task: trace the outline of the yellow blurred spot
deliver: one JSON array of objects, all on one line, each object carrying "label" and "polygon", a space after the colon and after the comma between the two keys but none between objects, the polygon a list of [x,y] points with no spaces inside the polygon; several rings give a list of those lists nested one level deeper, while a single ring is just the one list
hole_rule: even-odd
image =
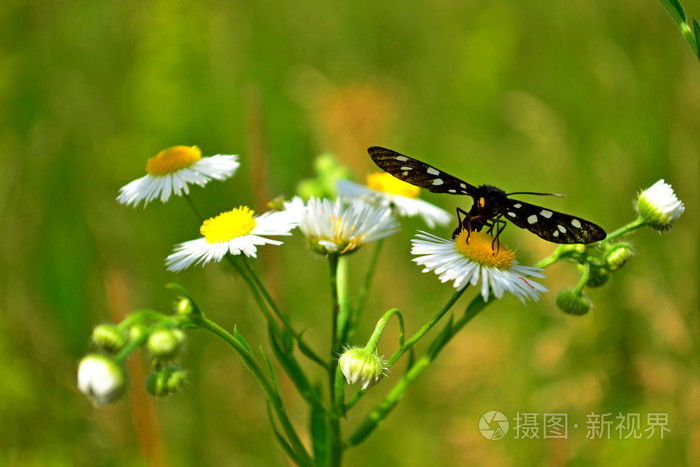
[{"label": "yellow blurred spot", "polygon": [[417,198],[420,190],[420,188],[403,181],[395,177],[388,173],[374,173],[367,176],[367,186],[374,190],[394,195],[398,195],[410,198]]}]

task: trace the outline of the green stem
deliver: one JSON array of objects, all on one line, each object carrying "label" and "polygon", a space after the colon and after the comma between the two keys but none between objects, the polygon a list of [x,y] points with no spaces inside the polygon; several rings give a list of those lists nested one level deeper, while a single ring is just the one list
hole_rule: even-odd
[{"label": "green stem", "polygon": [[611,240],[624,235],[632,231],[644,226],[646,224],[644,220],[640,217],[631,222],[623,226],[611,233],[607,235],[605,241]]},{"label": "green stem", "polygon": [[200,224],[204,222],[204,217],[202,216],[189,195],[189,194],[185,193],[184,196],[188,204],[198,219],[200,223]]},{"label": "green stem", "polygon": [[[402,342],[404,336],[399,336],[400,342],[399,347],[386,363],[389,368],[397,361],[424,336],[430,331],[451,308],[466,290],[467,286],[456,292],[446,303],[438,313],[406,342]],[[346,402],[345,409],[349,411],[364,395],[368,389],[360,389],[355,393],[351,399]],[[393,309],[388,311],[382,319],[388,315]],[[378,324],[372,337],[377,333]],[[399,330],[403,334],[403,327]]]},{"label": "green stem", "polygon": [[289,443],[294,451],[300,464],[306,466],[313,466],[314,462],[301,441],[286,413],[283,403],[275,389],[273,384],[269,381],[264,372],[252,355],[233,335],[214,322],[202,316],[194,316],[189,319],[199,327],[212,333],[218,337],[233,349],[242,359],[244,364],[251,372],[263,391],[280,423]]},{"label": "green stem", "polygon": [[287,315],[281,311],[273,298],[257,275],[247,259],[243,258],[241,262],[247,276],[251,281],[249,284],[253,293],[259,293],[272,311],[283,324],[285,328],[294,338],[298,343],[300,351],[310,359],[324,368],[328,368],[326,362],[311,349],[305,342],[301,334],[294,329]]},{"label": "green stem", "polygon": [[407,351],[414,345],[437,324],[440,320],[451,308],[466,290],[468,285],[460,290],[456,291],[437,314],[427,323],[421,328],[402,346],[390,357],[387,363],[390,368],[406,351]]},{"label": "green stem", "polygon": [[413,366],[404,374],[380,403],[363,420],[353,433],[345,442],[346,447],[354,446],[360,443],[377,428],[379,424],[393,409],[400,401],[410,386],[437,356],[452,337],[485,308],[487,304],[480,295],[477,295],[467,308],[462,318],[455,323],[449,323],[445,329],[434,341],[424,356],[417,360]]},{"label": "green stem", "polygon": [[160,321],[169,318],[168,316],[158,311],[145,309],[146,310],[137,310],[133,312],[118,324],[118,328],[123,331],[127,328],[131,327],[133,324],[140,323],[144,321]]},{"label": "green stem", "polygon": [[580,279],[575,289],[577,295],[581,294],[583,288],[587,283],[590,276],[590,272],[591,266],[589,262],[585,262],[582,266],[583,266],[583,271]]},{"label": "green stem", "polygon": [[[340,466],[342,455],[342,449],[340,423],[340,414],[344,411],[337,405],[336,386],[338,366],[338,355],[340,351],[338,331],[338,320],[340,308],[338,285],[338,255],[329,255],[331,298],[332,296],[330,359],[328,370],[330,412],[329,417],[329,465],[332,467]],[[339,383],[342,384],[342,378]]]},{"label": "green stem", "polygon": [[352,311],[348,305],[348,285],[349,281],[348,276],[349,275],[347,256],[340,256],[338,259],[338,266],[337,283],[338,295],[339,313],[337,321],[338,333],[338,343],[341,348],[345,343],[349,325],[352,318]]},{"label": "green stem", "polygon": [[368,269],[366,273],[362,287],[360,290],[357,302],[353,312],[350,317],[343,335],[343,340],[347,342],[351,340],[353,333],[356,329],[359,322],[360,322],[370,287],[378,261],[380,251],[384,241],[384,239],[378,239],[374,248]]},{"label": "green stem", "polygon": [[533,266],[540,269],[545,269],[559,261],[564,257],[563,253],[566,247],[563,245],[559,245],[552,254],[544,258]]},{"label": "green stem", "polygon": [[366,344],[366,348],[372,351],[376,351],[376,347],[386,325],[392,316],[396,315],[399,322],[399,348],[404,348],[404,338],[405,334],[404,329],[404,323],[403,318],[400,312],[397,308],[393,308],[388,310],[376,324],[374,332]]}]

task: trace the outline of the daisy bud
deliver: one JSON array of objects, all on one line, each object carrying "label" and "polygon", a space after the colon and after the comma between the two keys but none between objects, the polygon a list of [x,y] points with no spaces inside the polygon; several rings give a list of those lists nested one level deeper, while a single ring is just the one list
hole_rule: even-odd
[{"label": "daisy bud", "polygon": [[684,211],[684,204],[678,199],[671,186],[661,179],[649,188],[643,191],[638,195],[636,203],[636,209],[641,218],[645,221],[646,225],[656,230],[661,231],[669,230],[675,223]]},{"label": "daisy bud", "polygon": [[121,330],[116,325],[110,324],[102,324],[95,327],[93,330],[91,338],[94,344],[104,351],[111,353],[116,353],[120,351],[127,342],[127,338]]},{"label": "daisy bud", "polygon": [[620,243],[613,246],[605,255],[605,261],[610,271],[614,272],[620,269],[634,254],[630,245],[626,243]]},{"label": "daisy bud", "polygon": [[141,323],[132,325],[129,329],[129,337],[132,342],[139,341],[147,334],[148,330],[147,326]]},{"label": "daisy bud", "polygon": [[178,314],[183,315],[189,315],[193,313],[195,309],[193,303],[189,298],[185,297],[180,297],[176,304],[176,310]]},{"label": "daisy bud", "polygon": [[362,383],[362,389],[366,389],[375,384],[385,375],[387,368],[384,360],[373,351],[358,347],[346,349],[339,359],[339,366],[349,384]]},{"label": "daisy bud", "polygon": [[179,329],[171,329],[161,328],[153,331],[150,335],[147,342],[147,347],[152,356],[161,360],[166,360],[174,358],[180,350],[185,339],[185,333]]},{"label": "daisy bud", "polygon": [[115,400],[122,395],[126,387],[126,375],[124,369],[115,361],[107,356],[95,354],[91,354],[83,358],[79,365],[77,379],[77,384],[80,391],[87,395],[95,406],[99,406]]},{"label": "daisy bud", "polygon": [[608,282],[610,276],[610,272],[604,267],[591,265],[589,277],[586,283],[587,286],[593,288],[602,286]]},{"label": "daisy bud", "polygon": [[575,289],[562,289],[557,296],[556,301],[557,306],[565,313],[576,316],[582,316],[589,312],[592,305],[590,300],[584,293],[578,293]]},{"label": "daisy bud", "polygon": [[154,396],[167,396],[179,391],[184,385],[186,381],[186,374],[185,372],[174,367],[165,367],[149,375],[145,384],[146,389],[148,393]]}]

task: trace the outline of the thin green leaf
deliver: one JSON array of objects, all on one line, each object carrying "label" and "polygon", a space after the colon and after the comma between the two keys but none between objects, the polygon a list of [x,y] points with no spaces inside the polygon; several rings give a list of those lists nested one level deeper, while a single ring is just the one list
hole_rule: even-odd
[{"label": "thin green leaf", "polygon": [[316,405],[311,405],[310,424],[310,431],[314,456],[317,466],[321,467],[329,465],[329,455],[328,444],[329,438],[328,431],[328,427],[324,410]]},{"label": "thin green leaf", "polygon": [[234,326],[233,334],[235,339],[245,348],[249,355],[253,355],[252,349],[251,348],[247,342],[243,337],[237,330],[237,326]]},{"label": "thin green leaf", "polygon": [[679,1],[680,0],[660,0],[663,5],[672,17],[673,19],[679,27],[686,22],[686,16],[684,11]]},{"label": "thin green leaf", "polygon": [[272,329],[268,326],[268,333],[273,353],[278,361],[294,384],[298,391],[306,401],[313,405],[322,406],[318,393],[313,389],[306,376],[296,360],[289,354],[284,351],[278,339],[276,338]]},{"label": "thin green leaf", "polygon": [[695,50],[696,54],[700,60],[700,25],[697,20],[693,17],[693,31],[695,39],[695,46],[696,44]]},{"label": "thin green leaf", "polygon": [[303,465],[302,461],[297,455],[291,446],[284,437],[278,430],[271,410],[268,403],[267,411],[271,426],[275,435],[275,437],[280,445],[290,458],[294,460],[297,465]]},{"label": "thin green leaf", "polygon": [[280,391],[278,383],[271,364],[267,356],[262,348],[262,347],[259,348],[260,352],[268,368],[271,378],[272,383],[278,396],[280,395]]}]

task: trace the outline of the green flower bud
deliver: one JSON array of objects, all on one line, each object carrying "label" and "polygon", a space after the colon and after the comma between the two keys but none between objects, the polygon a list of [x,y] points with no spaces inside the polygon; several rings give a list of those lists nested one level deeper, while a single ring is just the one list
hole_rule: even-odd
[{"label": "green flower bud", "polygon": [[365,389],[375,384],[384,376],[387,369],[385,361],[373,351],[370,351],[365,348],[348,348],[341,356],[338,363],[340,368],[349,384],[353,384],[358,383],[362,384],[362,389]]},{"label": "green flower bud", "polygon": [[184,385],[186,381],[186,373],[178,368],[172,367],[165,367],[149,375],[146,381],[145,386],[148,393],[156,397],[163,396],[167,396],[179,391]]},{"label": "green flower bud", "polygon": [[610,276],[610,272],[604,267],[591,265],[590,272],[586,285],[591,288],[600,287],[607,283]]},{"label": "green flower bud", "polygon": [[662,180],[658,181],[649,188],[643,191],[638,195],[636,203],[636,210],[640,216],[650,228],[660,231],[664,231],[670,229],[675,223],[684,211],[684,205],[677,197],[671,186]]},{"label": "green flower bud", "polygon": [[132,342],[141,340],[148,331],[148,327],[146,325],[139,323],[132,325],[129,329],[129,338]]},{"label": "green flower bud", "polygon": [[557,306],[564,312],[571,315],[578,316],[584,315],[590,311],[592,304],[589,298],[584,293],[577,293],[574,289],[568,288],[560,291],[557,296],[556,301]]},{"label": "green flower bud", "polygon": [[166,360],[174,358],[179,352],[185,339],[185,333],[179,329],[174,329],[160,328],[153,331],[148,338],[147,343],[148,351],[156,358],[162,360]]},{"label": "green flower bud", "polygon": [[605,261],[610,271],[614,272],[620,269],[634,254],[634,253],[630,245],[626,243],[620,243],[612,246],[612,248],[605,254]]},{"label": "green flower bud", "polygon": [[126,387],[126,374],[122,366],[112,359],[106,356],[97,354],[90,354],[83,358],[78,366],[77,385],[80,391],[87,395],[95,406],[99,406],[113,401],[119,398],[123,393]]},{"label": "green flower bud", "polygon": [[127,342],[127,338],[121,330],[116,325],[110,324],[100,324],[93,329],[91,338],[95,345],[105,351],[113,354],[119,352]]},{"label": "green flower bud", "polygon": [[176,310],[178,314],[183,315],[188,315],[192,314],[195,308],[192,302],[189,298],[185,297],[180,297],[176,304]]}]

